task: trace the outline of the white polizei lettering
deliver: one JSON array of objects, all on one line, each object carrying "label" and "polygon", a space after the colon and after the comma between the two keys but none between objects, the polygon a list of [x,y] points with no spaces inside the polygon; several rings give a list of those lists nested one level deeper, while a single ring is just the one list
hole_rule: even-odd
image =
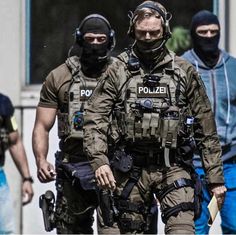
[{"label": "white polizei lettering", "polygon": [[160,93],[161,93],[165,94],[166,92],[166,87],[160,87]]},{"label": "white polizei lettering", "polygon": [[92,94],[92,90],[81,90],[81,96],[83,96],[90,97]]},{"label": "white polizei lettering", "polygon": [[156,93],[154,89],[152,89],[148,88],[149,92],[149,94],[153,94],[154,93],[155,94]]},{"label": "white polizei lettering", "polygon": [[143,87],[138,87],[139,91],[137,92],[142,93],[143,89]]},{"label": "white polizei lettering", "polygon": [[147,87],[138,87],[138,93],[141,94],[139,93],[150,94],[166,94],[166,87],[151,87],[153,88]]},{"label": "white polizei lettering", "polygon": [[148,87],[144,87],[144,92],[145,94],[149,93],[149,91]]}]

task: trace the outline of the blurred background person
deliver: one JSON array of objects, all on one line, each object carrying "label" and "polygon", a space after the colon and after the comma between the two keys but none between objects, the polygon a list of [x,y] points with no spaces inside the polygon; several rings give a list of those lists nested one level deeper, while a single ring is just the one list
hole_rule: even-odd
[{"label": "blurred background person", "polygon": [[[207,94],[210,99],[216,122],[218,135],[219,135],[222,148],[222,156],[224,172],[225,182],[227,189],[225,200],[222,208],[220,212],[222,222],[221,225],[223,234],[236,234],[236,164],[236,121],[235,117],[236,113],[236,82],[235,78],[236,74],[236,58],[232,57],[229,53],[219,48],[220,32],[220,25],[217,16],[206,10],[202,10],[193,16],[190,29],[193,46],[194,47],[182,56],[194,65],[201,76],[206,88]],[[201,217],[195,222],[197,234],[207,234],[210,228],[207,224],[209,217],[209,213],[207,207],[211,199],[211,195],[208,187],[207,187],[205,175],[199,158],[197,157],[194,162],[197,172],[203,180],[204,186],[204,191]]]},{"label": "blurred background person", "polygon": [[27,204],[32,201],[33,195],[33,190],[32,186],[33,180],[30,174],[28,163],[26,156],[25,150],[20,136],[17,128],[17,124],[14,115],[14,109],[10,99],[6,96],[0,93],[0,209],[0,234],[7,234],[14,233],[15,228],[13,212],[13,207],[11,198],[10,191],[4,170],[5,154],[6,150],[10,149],[9,150],[13,160],[18,170],[22,177],[22,189],[23,205]]}]

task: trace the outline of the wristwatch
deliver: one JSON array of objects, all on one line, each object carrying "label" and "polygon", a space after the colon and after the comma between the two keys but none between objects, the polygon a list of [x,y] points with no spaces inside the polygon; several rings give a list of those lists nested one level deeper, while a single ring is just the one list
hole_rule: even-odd
[{"label": "wristwatch", "polygon": [[29,183],[34,183],[34,181],[32,177],[30,176],[28,177],[24,177],[23,179],[23,183],[27,181],[31,182]]}]

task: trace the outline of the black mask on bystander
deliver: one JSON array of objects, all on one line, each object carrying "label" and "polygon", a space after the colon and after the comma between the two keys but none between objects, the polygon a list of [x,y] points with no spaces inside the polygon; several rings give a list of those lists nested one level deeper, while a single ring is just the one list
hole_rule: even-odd
[{"label": "black mask on bystander", "polygon": [[218,46],[220,38],[220,32],[216,35],[212,37],[205,37],[199,36],[196,32],[197,27],[203,25],[217,24],[220,28],[219,22],[217,16],[210,12],[206,10],[202,10],[193,16],[191,24],[191,35],[193,44],[193,48],[195,52],[205,65],[206,65],[211,68],[215,66],[217,63],[219,59],[220,50],[219,50]]}]

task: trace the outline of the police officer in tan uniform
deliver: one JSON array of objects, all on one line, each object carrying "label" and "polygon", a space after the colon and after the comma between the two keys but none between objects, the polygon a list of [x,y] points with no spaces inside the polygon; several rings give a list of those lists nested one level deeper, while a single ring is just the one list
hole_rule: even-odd
[{"label": "police officer in tan uniform", "polygon": [[[192,156],[195,145],[200,153],[211,193],[215,195],[220,206],[223,202],[226,190],[222,171],[221,150],[216,130],[214,118],[202,81],[192,65],[177,56],[165,47],[165,43],[170,36],[169,21],[172,17],[161,4],[151,1],[146,1],[139,5],[131,16],[128,34],[135,39],[134,44],[118,57],[119,60],[111,65],[107,78],[102,80],[96,88],[86,107],[84,129],[84,147],[95,173],[99,185],[114,191],[115,205],[118,211],[118,224],[122,233],[145,233],[150,225],[148,210],[155,194],[160,203],[162,219],[165,224],[165,234],[194,234],[194,219],[199,211],[197,197],[199,190],[192,166]],[[113,160],[109,162],[107,155],[107,133],[110,115],[114,116],[118,125],[119,140],[117,142]]]},{"label": "police officer in tan uniform", "polygon": [[[98,200],[96,186],[94,183],[94,175],[83,151],[83,112],[86,103],[100,79],[104,77],[107,69],[112,61],[110,54],[115,45],[115,37],[114,32],[106,18],[97,14],[93,14],[85,17],[75,32],[75,42],[81,49],[81,57],[76,56],[70,57],[61,65],[50,72],[45,81],[41,89],[40,100],[37,108],[36,119],[33,134],[33,148],[37,166],[38,174],[38,178],[43,184],[52,181],[56,176],[56,184],[57,194],[55,218],[55,225],[57,232],[67,234],[71,233],[84,234],[93,233],[92,227],[94,220],[93,216],[94,210],[98,205]],[[58,118],[58,135],[60,139],[60,150],[56,154],[56,167],[47,161],[48,145],[48,136],[51,129],[54,124],[56,117]],[[110,234],[113,230],[108,230]]]}]

